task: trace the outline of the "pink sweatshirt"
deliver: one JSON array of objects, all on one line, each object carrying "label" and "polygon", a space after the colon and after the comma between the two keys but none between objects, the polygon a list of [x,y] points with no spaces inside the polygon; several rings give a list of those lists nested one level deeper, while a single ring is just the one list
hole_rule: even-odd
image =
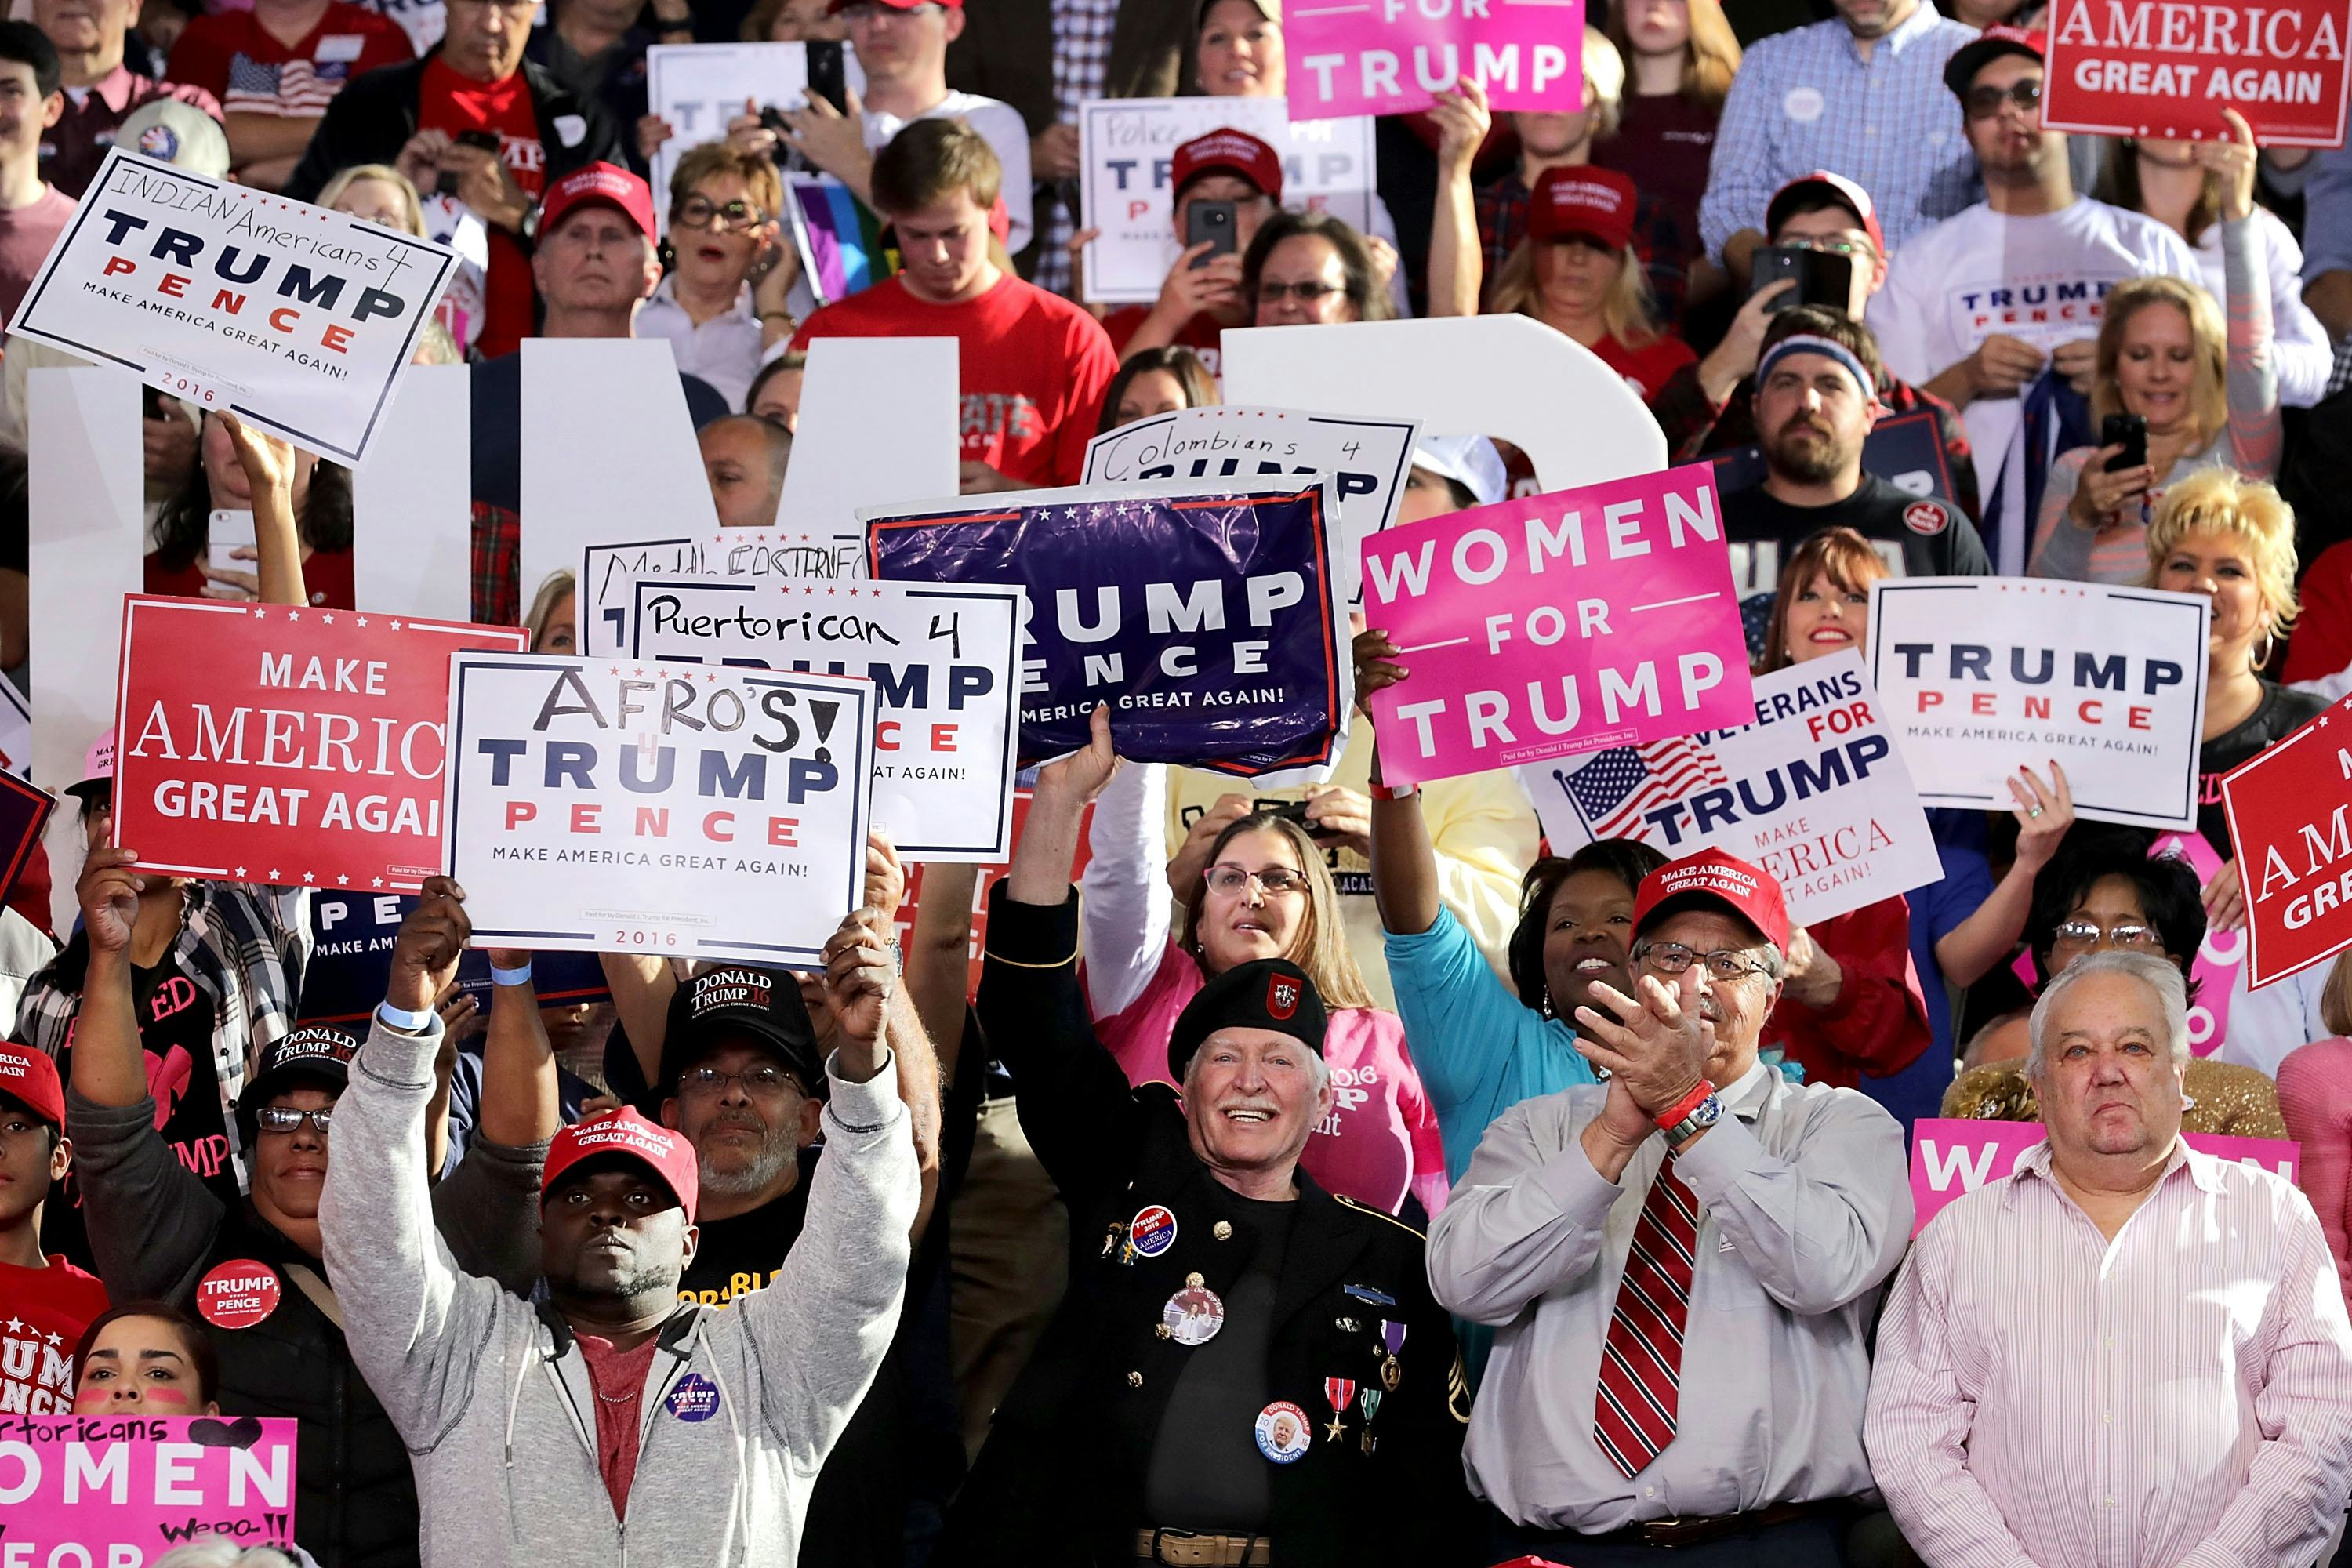
[{"label": "pink sweatshirt", "polygon": [[[1336,1009],[1330,1014],[1324,1048],[1338,1100],[1333,1112],[1310,1138],[1300,1163],[1325,1189],[1391,1215],[1402,1211],[1408,1192],[1417,1197],[1432,1220],[1443,1208],[1449,1190],[1437,1121],[1406,1050],[1402,1023],[1395,1014],[1368,1007]],[[1137,999],[1121,1012],[1097,1022],[1097,1035],[1135,1086],[1169,1081],[1168,1046],[1176,1020],[1204,982],[1198,966],[1173,941],[1167,942],[1158,967]]]},{"label": "pink sweatshirt", "polygon": [[2318,1216],[2347,1294],[2352,1296],[2352,1039],[2332,1037],[2309,1043],[2291,1052],[2281,1061],[2275,1076],[2280,1109],[2289,1136],[2299,1144],[2299,1184]]}]

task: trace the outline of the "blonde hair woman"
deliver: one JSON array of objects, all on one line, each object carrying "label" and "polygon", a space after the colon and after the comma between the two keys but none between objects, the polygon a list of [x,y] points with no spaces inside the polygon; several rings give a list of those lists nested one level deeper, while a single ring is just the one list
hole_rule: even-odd
[{"label": "blonde hair woman", "polygon": [[2105,298],[2091,399],[2094,421],[2126,413],[2146,421],[2146,462],[2111,468],[2125,450],[2120,445],[2074,448],[2056,459],[2043,491],[2030,570],[2038,576],[2115,584],[2132,583],[2143,571],[2143,538],[2150,513],[2168,489],[2200,469],[2222,467],[2263,478],[2276,472],[2282,442],[2269,278],[2252,222],[2254,152],[2251,132],[2233,110],[2229,114],[2237,141],[2206,144],[2221,185],[2222,245],[2228,286],[2227,318],[2200,283],[2169,277],[2139,278],[2119,285]]},{"label": "blonde hair woman", "polygon": [[2216,930],[2236,930],[2244,924],[2243,899],[2219,784],[2221,777],[2322,712],[2325,700],[2281,685],[2261,675],[2276,642],[2298,615],[2294,514],[2273,486],[2223,469],[2207,468],[2169,487],[2146,531],[2146,568],[2139,585],[2208,596],[2211,602],[2207,692],[2201,749],[2199,829],[2227,863],[2204,891],[2209,921]]}]

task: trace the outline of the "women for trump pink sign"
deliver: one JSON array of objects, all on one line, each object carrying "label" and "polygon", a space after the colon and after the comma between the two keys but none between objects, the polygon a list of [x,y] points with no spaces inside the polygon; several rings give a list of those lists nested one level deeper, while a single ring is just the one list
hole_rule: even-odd
[{"label": "women for trump pink sign", "polygon": [[1396,644],[1410,678],[1370,697],[1385,780],[1400,785],[1747,724],[1755,719],[1746,651],[1711,465],[1698,464],[1455,513],[1387,531],[1366,539],[1362,551],[1365,617]]},{"label": "women for trump pink sign", "polygon": [[1287,10],[1289,112],[1297,121],[1417,112],[1430,108],[1434,91],[1453,90],[1463,78],[1479,81],[1495,110],[1575,112],[1583,106],[1581,65],[1586,8],[1584,0],[1296,0]]}]

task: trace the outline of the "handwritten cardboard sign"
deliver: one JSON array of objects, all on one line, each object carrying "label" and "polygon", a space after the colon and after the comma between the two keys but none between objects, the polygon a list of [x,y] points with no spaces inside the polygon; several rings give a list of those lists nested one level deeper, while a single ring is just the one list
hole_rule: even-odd
[{"label": "handwritten cardboard sign", "polygon": [[0,1505],[6,1512],[0,1531],[0,1561],[11,1564],[102,1564],[106,1568],[144,1568],[177,1547],[215,1543],[293,1552],[297,1422],[286,1417],[148,1418],[54,1415],[0,1416]]}]

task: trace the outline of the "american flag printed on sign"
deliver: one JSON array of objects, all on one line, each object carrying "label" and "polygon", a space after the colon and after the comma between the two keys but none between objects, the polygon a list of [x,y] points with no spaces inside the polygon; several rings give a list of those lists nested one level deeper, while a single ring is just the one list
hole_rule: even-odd
[{"label": "american flag printed on sign", "polygon": [[1575,768],[1555,774],[1596,838],[1641,837],[1643,814],[1681,798],[1693,789],[1727,784],[1728,780],[1712,752],[1688,737],[1678,737],[1633,747],[1619,747],[1597,752]]},{"label": "american flag printed on sign", "polygon": [[319,67],[305,59],[281,64],[264,64],[240,52],[233,57],[223,106],[226,111],[269,114],[291,118],[312,118],[322,116],[348,77],[349,64],[340,61]]}]

